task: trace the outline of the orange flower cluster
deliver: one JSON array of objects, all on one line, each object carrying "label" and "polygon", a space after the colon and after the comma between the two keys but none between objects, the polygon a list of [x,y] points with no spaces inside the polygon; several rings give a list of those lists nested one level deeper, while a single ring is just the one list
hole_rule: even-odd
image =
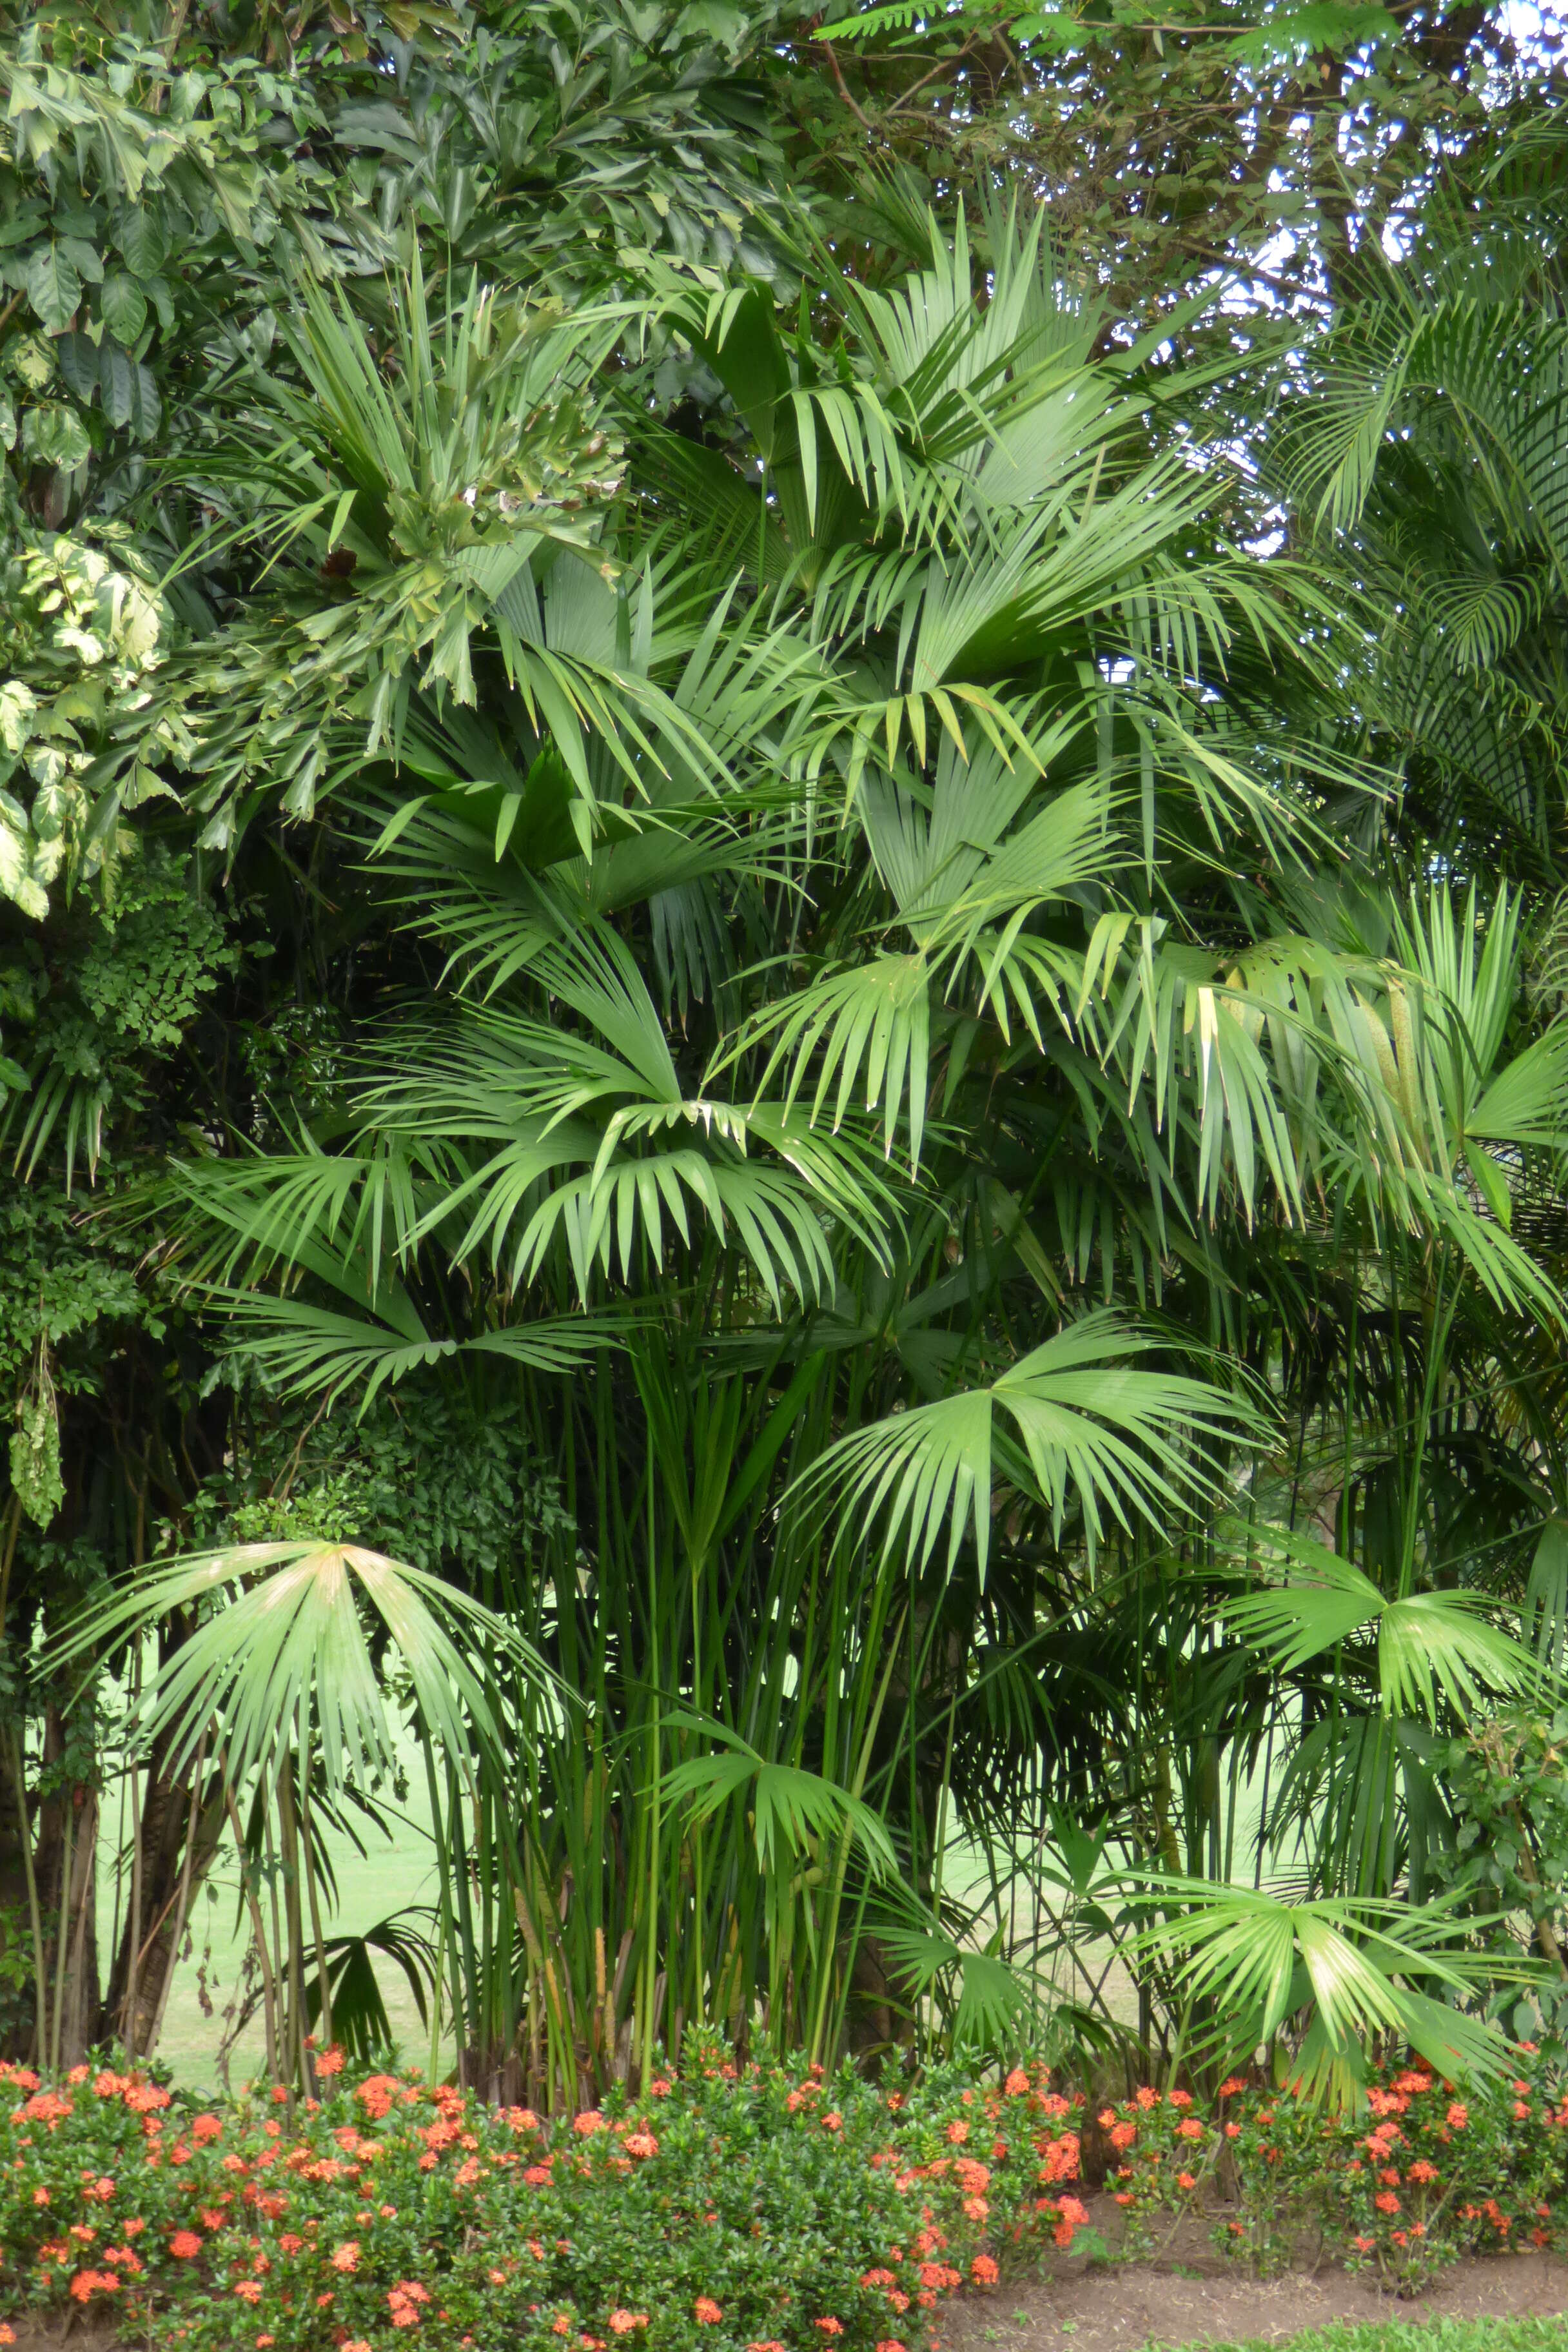
[{"label": "orange flower cluster", "polygon": [[[994,2085],[929,2094],[923,2085],[881,2094],[857,2081],[693,2059],[680,2080],[656,2075],[637,2107],[609,2100],[547,2127],[528,2107],[489,2111],[462,2089],[384,2072],[352,2081],[338,2052],[312,2055],[322,2097],[295,2101],[285,2119],[267,2092],[233,2108],[196,2109],[134,2072],[82,2069],[57,2084],[0,2069],[0,2222],[21,2214],[33,2293],[57,2308],[118,2300],[119,2316],[162,2352],[384,2352],[394,2338],[466,2352],[492,2307],[525,2331],[531,2311],[567,2352],[605,2352],[670,2320],[744,2339],[746,2317],[779,2307],[736,2287],[736,2205],[725,2172],[731,2114],[739,2163],[779,2134],[827,2222],[822,2277],[780,2282],[788,2340],[906,2352],[903,2337],[885,2334],[962,2285],[992,2287],[999,2269],[985,2243],[994,2201],[1008,2210],[1032,2163],[1057,2192],[1079,2176],[1076,2109],[1024,2068]],[[644,2196],[679,2220],[671,2244],[712,2229],[721,2266],[672,2295],[668,2263],[637,2282],[637,2302],[579,2283],[596,2231],[620,2229],[618,2200]],[[858,2232],[867,2251],[835,2280],[836,2245]],[[1071,2198],[1062,2207],[1069,2231],[1084,2210]]]}]

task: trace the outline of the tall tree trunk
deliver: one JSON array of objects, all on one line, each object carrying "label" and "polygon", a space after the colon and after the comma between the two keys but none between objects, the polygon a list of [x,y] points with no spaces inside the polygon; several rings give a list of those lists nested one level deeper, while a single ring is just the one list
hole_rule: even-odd
[{"label": "tall tree trunk", "polygon": [[[112,1962],[104,2006],[106,2028],[139,2057],[150,2056],[156,2045],[181,1942],[188,1921],[190,1902],[214,1863],[222,1839],[226,1815],[219,1774],[204,1771],[199,1793],[194,1789],[192,1767],[173,1777],[165,1769],[170,1756],[166,1747],[154,1759],[145,1780],[141,1816],[140,1953],[132,1949],[137,1925],[129,1904]],[[195,1821],[188,1882],[182,1900],[187,1836],[191,1832]],[[125,2005],[134,1974],[134,2001],[128,2015]]]},{"label": "tall tree trunk", "polygon": [[[89,1783],[68,1776],[58,1780],[35,1811],[35,1873],[45,1932],[43,1969],[50,2049],[35,2054],[40,2067],[57,2057],[62,2068],[79,2063],[102,2033],[102,2010],[99,1989],[96,1880],[100,1811],[97,1791]],[[43,1763],[46,1780],[63,1771],[69,1762],[68,1730],[62,1706],[54,1702],[46,1713]]]}]

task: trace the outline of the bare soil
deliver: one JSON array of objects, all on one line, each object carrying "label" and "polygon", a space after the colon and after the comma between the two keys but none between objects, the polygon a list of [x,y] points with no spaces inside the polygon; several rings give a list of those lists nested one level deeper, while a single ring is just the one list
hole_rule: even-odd
[{"label": "bare soil", "polygon": [[[1396,2298],[1363,2273],[1350,2273],[1326,2257],[1267,2280],[1253,2279],[1215,2252],[1205,2223],[1183,2221],[1155,2262],[1125,2263],[1047,2252],[1036,2272],[1008,2277],[984,2295],[970,2291],[943,2308],[939,2331],[944,2352],[1143,2352],[1143,2347],[1283,2339],[1310,2328],[1391,2320],[1564,2315],[1563,2351],[1568,2352],[1568,2262],[1536,2251],[1462,2260],[1442,2273],[1421,2294]],[[1113,2209],[1095,2199],[1090,2218],[1108,2243],[1117,2236]]]},{"label": "bare soil", "polygon": [[118,2352],[119,2341],[111,2331],[105,2331],[95,2318],[74,2312],[57,2315],[26,2314],[13,2317],[16,2334],[16,2352],[58,2352],[68,2345],[69,2352]]}]

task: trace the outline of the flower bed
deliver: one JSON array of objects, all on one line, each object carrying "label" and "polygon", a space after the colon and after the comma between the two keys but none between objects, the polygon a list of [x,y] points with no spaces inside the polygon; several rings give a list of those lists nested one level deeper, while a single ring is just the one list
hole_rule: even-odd
[{"label": "flower bed", "polygon": [[1373,2073],[1360,2115],[1331,2116],[1290,2095],[1232,2078],[1206,2116],[1186,2094],[1146,2091],[1095,2117],[1107,2156],[1107,2188],[1125,2216],[1128,2250],[1147,2253],[1175,2213],[1205,2213],[1219,2203],[1213,2231],[1219,2250],[1263,2273],[1285,2265],[1305,2233],[1317,2234],[1353,2269],[1372,2269],[1389,2285],[1412,2289],[1462,2253],[1552,2244],[1561,2234],[1568,2171],[1568,2102],[1529,2044],[1521,2047],[1519,2076],[1494,2092],[1463,2098],[1423,2064],[1398,2064]]},{"label": "flower bed", "polygon": [[718,2046],[693,2044],[682,2073],[652,2083],[648,2097],[545,2126],[526,2109],[497,2111],[412,2073],[347,2082],[335,2051],[318,2061],[328,2095],[289,2116],[281,2097],[200,2113],[144,2076],[81,2068],[57,2087],[0,2064],[0,2309],[79,2307],[107,2314],[161,2352],[915,2352],[944,2293],[996,2283],[998,2250],[1072,2246],[1089,2221],[1083,2174],[1103,2168],[1131,2254],[1152,2252],[1175,2215],[1206,2216],[1224,2252],[1261,2270],[1279,2265],[1310,2228],[1350,2262],[1408,2287],[1461,2252],[1553,2242],[1563,2209],[1568,2105],[1530,2051],[1502,2092],[1463,2099],[1419,2065],[1375,2075],[1360,2117],[1331,2117],[1291,2096],[1233,2079],[1210,2111],[1180,2089],[1094,2109],[1052,2091],[1042,2070],[1015,2069],[999,2086],[941,2072],[910,2087],[784,2066],[735,2068]]},{"label": "flower bed", "polygon": [[389,2074],[342,2084],[288,2123],[281,2104],[195,2114],[148,2080],[81,2068],[58,2089],[5,2067],[16,2104],[0,2126],[0,2304],[107,2308],[171,2352],[377,2352],[395,2345],[604,2352],[618,2340],[656,2352],[901,2352],[920,2342],[939,2297],[962,2283],[993,2283],[992,2214],[1015,2211],[1067,2106],[1021,2070],[1002,2088],[939,2074],[914,2088],[878,2090],[847,2073],[829,2082],[807,2068],[736,2068],[713,2048],[638,2101],[546,2127],[528,2110],[493,2111],[451,2088]]}]

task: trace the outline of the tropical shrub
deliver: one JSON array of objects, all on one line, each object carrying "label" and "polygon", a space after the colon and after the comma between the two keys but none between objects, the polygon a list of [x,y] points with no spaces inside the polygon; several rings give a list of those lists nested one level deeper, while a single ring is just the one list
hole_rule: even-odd
[{"label": "tropical shrub", "polygon": [[1399,2289],[1413,2289],[1463,2253],[1552,2244],[1560,2234],[1568,2163],[1568,2099],[1539,2052],[1527,2043],[1518,2050],[1519,2074],[1489,2092],[1459,2091],[1422,2063],[1393,2063],[1373,2071],[1357,2111],[1338,2112],[1285,2087],[1258,2086],[1235,2076],[1223,2084],[1211,2116],[1201,2114],[1186,2093],[1144,2090],[1097,2116],[1108,2155],[1107,2189],[1124,2216],[1123,2247],[1147,2252],[1163,2219],[1226,2200],[1213,2232],[1219,2250],[1261,2273],[1281,2268],[1311,2238]]},{"label": "tropical shrub", "polygon": [[1183,2217],[1211,2215],[1219,2249],[1259,2272],[1279,2267],[1309,2238],[1405,2291],[1461,2253],[1558,2241],[1568,2175],[1568,2102],[1540,2053],[1523,2046],[1510,2084],[1462,2097],[1424,2065],[1392,2063],[1373,2073],[1358,2117],[1233,2077],[1210,2107],[1185,2090],[1142,2089],[1098,2111],[1056,2090],[1037,2065],[983,2083],[952,2067],[881,2084],[803,2063],[738,2063],[716,2039],[693,2034],[683,2066],[654,2073],[647,2093],[550,2123],[408,2071],[350,2076],[336,2047],[315,2056],[323,2096],[293,2104],[281,2088],[203,2113],[145,2074],[79,2066],[53,2087],[13,2065],[0,2071],[16,2104],[0,2121],[0,2291],[13,2306],[85,2307],[143,2332],[157,2352],[324,2352],[422,2343],[489,2352],[518,2346],[604,2352],[616,2336],[674,2352],[910,2351],[944,2294],[996,2283],[1002,2260],[1087,2242],[1104,2255],[1083,2174],[1102,2170],[1121,2258],[1147,2255]]},{"label": "tropical shrub", "polygon": [[[1564,1949],[1568,1850],[1568,1780],[1562,1764],[1568,1736],[1568,1711],[1524,1704],[1499,1709],[1449,1748],[1446,1770],[1457,1822],[1454,1844],[1440,1858],[1440,1870],[1490,1922],[1494,1940],[1510,1936],[1527,1921],[1544,1967],[1531,1992],[1543,2047],[1561,2059],[1568,2021],[1568,1956]],[[1558,1622],[1547,1628],[1549,1642],[1560,1647],[1563,1629]],[[1548,1529],[1555,1551],[1560,1530]]]},{"label": "tropical shrub", "polygon": [[[303,2094],[310,2029],[365,2052],[389,2031],[369,1955],[397,1958],[468,2082],[552,2115],[611,2107],[694,2020],[776,2046],[989,2051],[1120,2033],[1100,1946],[1134,1978],[1140,2066],[1279,2044],[1346,2089],[1369,2036],[1397,2031],[1441,2073],[1499,2065],[1510,1952],[1462,1904],[1429,1905],[1456,1817],[1444,1758],[1535,1682],[1526,1639],[1568,1608],[1563,1516],[1568,1055],[1558,868],[1563,329],[1545,257],[1480,318],[1408,257],[1426,295],[1296,342],[1278,403],[1264,366],[1194,365],[1183,308],[1063,273],[1028,172],[1011,207],[946,163],[931,213],[898,180],[798,176],[775,70],[806,10],[514,0],[465,9],[200,11],[144,0],[135,33],[26,5],[0,28],[0,444],[15,676],[0,698],[1,1415],[16,1411],[0,1516],[0,2035],[53,2076],[111,2036],[127,2072],[159,2036],[195,1895],[234,1842],[272,2075]],[[330,1847],[367,1755],[392,1789],[413,1738],[436,1825],[437,1909],[332,1937]],[[1080,2228],[1063,2128],[1035,2205],[1052,2237]],[[1173,2143],[1168,2174],[1127,2162],[1134,2232],[1194,2169]],[[115,1801],[131,1831],[101,1953],[95,1896]],[[1300,1900],[1257,1893],[1270,1850],[1300,1870]],[[1531,254],[1564,249],[1548,168]]]},{"label": "tropical shrub", "polygon": [[354,2344],[458,2343],[481,2352],[561,2340],[594,2352],[617,2336],[684,2352],[733,2352],[771,2341],[859,2352],[920,2341],[938,2297],[961,2284],[994,2283],[993,2225],[1021,2204],[1066,2104],[1021,2069],[999,2090],[950,2073],[886,2088],[804,2064],[737,2066],[719,2044],[693,2036],[683,2070],[655,2074],[643,2100],[616,2099],[549,2126],[526,2108],[493,2109],[413,2071],[347,2079],[338,2050],[317,2056],[324,2095],[292,2109],[280,2091],[220,2112],[195,2112],[147,2076],[79,2066],[55,2088],[6,2066],[16,2105],[0,2126],[0,2289],[15,2304],[110,2311],[163,2347],[286,2347],[296,2352]]},{"label": "tropical shrub", "polygon": [[1215,2126],[1199,2113],[1192,2093],[1178,2088],[1163,2094],[1145,2084],[1126,2101],[1100,2108],[1095,2116],[1107,2193],[1121,2215],[1121,2248],[1137,2256],[1153,2251],[1163,2225],[1197,2202],[1211,2180],[1217,2147]]}]

